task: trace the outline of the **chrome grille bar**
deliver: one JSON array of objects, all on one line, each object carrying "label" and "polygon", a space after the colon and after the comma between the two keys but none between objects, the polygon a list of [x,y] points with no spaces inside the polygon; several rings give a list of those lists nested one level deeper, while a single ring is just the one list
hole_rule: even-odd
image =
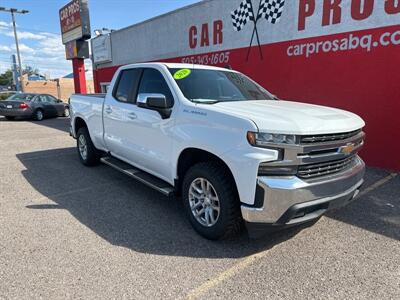
[{"label": "chrome grille bar", "polygon": [[344,140],[354,136],[360,133],[361,131],[362,130],[358,130],[350,132],[334,134],[316,135],[302,136],[300,139],[300,143],[303,144],[308,144],[324,142]]},{"label": "chrome grille bar", "polygon": [[298,171],[298,176],[305,179],[317,177],[331,174],[335,173],[340,172],[349,168],[355,163],[356,156],[352,156],[347,158],[339,160],[316,164],[304,165],[299,166]]}]

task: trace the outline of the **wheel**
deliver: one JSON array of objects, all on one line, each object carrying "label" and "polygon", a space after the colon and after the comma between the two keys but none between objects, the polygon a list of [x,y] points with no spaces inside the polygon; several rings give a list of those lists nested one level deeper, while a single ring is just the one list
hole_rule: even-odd
[{"label": "wheel", "polygon": [[77,137],[77,148],[79,156],[80,159],[83,164],[87,166],[93,166],[99,163],[100,156],[97,149],[94,146],[91,139],[87,128],[83,127],[78,130]]},{"label": "wheel", "polygon": [[203,162],[195,165],[189,169],[184,178],[182,188],[182,196],[186,213],[192,226],[199,234],[208,239],[215,240],[229,238],[237,236],[243,227],[243,222],[240,211],[240,202],[237,193],[234,181],[226,167],[214,162]]},{"label": "wheel", "polygon": [[13,121],[11,120],[15,120],[15,117],[11,116],[5,116],[6,120]]},{"label": "wheel", "polygon": [[68,107],[65,107],[63,115],[65,117],[69,117],[70,116],[70,112]]},{"label": "wheel", "polygon": [[41,109],[37,109],[34,113],[34,116],[33,116],[35,120],[40,121],[42,121],[44,117],[43,111]]}]

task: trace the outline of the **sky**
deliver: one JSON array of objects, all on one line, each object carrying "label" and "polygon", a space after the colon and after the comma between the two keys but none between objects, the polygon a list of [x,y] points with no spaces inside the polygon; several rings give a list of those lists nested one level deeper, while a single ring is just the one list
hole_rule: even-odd
[{"label": "sky", "polygon": [[[54,78],[62,77],[72,72],[72,62],[65,59],[65,48],[61,41],[59,17],[58,10],[70,1],[66,0],[0,0],[0,7],[23,9],[29,10],[29,14],[16,14],[16,19],[22,66],[28,65],[38,69],[41,74]],[[94,36],[93,30],[99,28],[119,29],[196,2],[201,0],[88,0],[92,34]],[[10,67],[10,56],[15,53],[15,43],[10,13],[0,12],[0,74]],[[87,69],[91,69],[91,60],[85,60]],[[88,72],[87,76],[91,76],[91,72]]]}]

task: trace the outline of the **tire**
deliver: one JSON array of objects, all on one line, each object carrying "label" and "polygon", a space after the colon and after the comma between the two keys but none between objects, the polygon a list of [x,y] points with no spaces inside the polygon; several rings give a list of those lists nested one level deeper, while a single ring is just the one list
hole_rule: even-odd
[{"label": "tire", "polygon": [[5,116],[6,120],[11,121],[15,120],[15,117],[11,116]]},{"label": "tire", "polygon": [[[217,240],[231,238],[237,236],[243,228],[243,222],[240,210],[240,203],[235,184],[231,175],[224,165],[214,162],[203,162],[195,165],[190,168],[185,175],[182,186],[182,196],[186,213],[192,226],[199,234],[208,239],[213,240]],[[208,196],[199,204],[198,198],[194,197],[198,192],[198,188],[202,186],[201,179],[206,179],[205,186],[207,187],[207,181],[211,186],[204,189],[210,192]],[[210,224],[207,224],[206,212],[196,216],[194,215],[204,209],[204,205],[206,205],[205,211],[209,211],[208,220]],[[219,207],[219,211],[215,211],[215,207]],[[210,207],[213,209],[211,217]]]},{"label": "tire", "polygon": [[34,112],[33,117],[36,121],[42,121],[44,118],[44,114],[42,110],[40,109],[38,109]]},{"label": "tire", "polygon": [[77,137],[77,150],[80,160],[84,165],[89,166],[93,166],[98,164],[100,159],[99,151],[95,148],[91,139],[87,128],[83,127],[78,130]]},{"label": "tire", "polygon": [[70,116],[70,112],[68,107],[65,107],[63,115],[65,117],[69,117]]}]

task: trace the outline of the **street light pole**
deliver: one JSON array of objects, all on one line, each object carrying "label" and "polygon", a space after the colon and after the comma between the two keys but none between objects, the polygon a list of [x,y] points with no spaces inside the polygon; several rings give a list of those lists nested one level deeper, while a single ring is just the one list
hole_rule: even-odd
[{"label": "street light pole", "polygon": [[18,38],[17,34],[15,17],[15,13],[18,13],[25,14],[29,12],[28,10],[23,10],[19,11],[18,9],[13,8],[7,9],[3,7],[0,7],[0,11],[10,12],[11,13],[13,26],[15,41],[17,54],[19,70],[20,79],[20,83],[21,91],[24,92],[23,75],[23,73],[21,59],[19,48]]},{"label": "street light pole", "polygon": [[13,24],[14,33],[16,48],[18,60],[19,69],[20,79],[20,83],[21,91],[24,92],[23,75],[21,60],[19,48],[18,38],[17,34],[15,18],[14,11],[14,9],[11,9],[12,22]]}]

